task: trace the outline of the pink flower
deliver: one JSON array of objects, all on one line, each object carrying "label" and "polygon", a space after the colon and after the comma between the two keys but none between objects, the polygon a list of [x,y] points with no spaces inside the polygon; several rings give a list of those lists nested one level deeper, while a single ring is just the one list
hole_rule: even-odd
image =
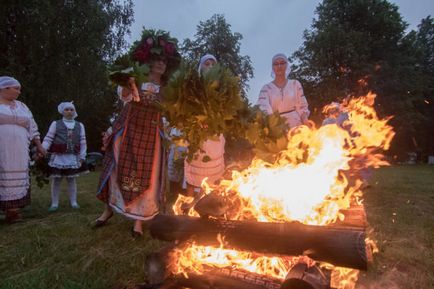
[{"label": "pink flower", "polygon": [[149,59],[151,46],[146,43],[141,44],[143,45],[139,45],[133,53],[133,59],[141,63],[147,63]]},{"label": "pink flower", "polygon": [[174,54],[176,50],[175,45],[173,43],[169,42],[168,41],[164,47],[164,52],[166,55],[170,55],[170,56]]},{"label": "pink flower", "polygon": [[152,46],[153,42],[153,41],[152,37],[148,37],[146,40],[146,44],[149,44],[147,45]]},{"label": "pink flower", "polygon": [[166,40],[164,38],[160,37],[158,37],[158,41],[160,46],[164,47],[166,44]]}]

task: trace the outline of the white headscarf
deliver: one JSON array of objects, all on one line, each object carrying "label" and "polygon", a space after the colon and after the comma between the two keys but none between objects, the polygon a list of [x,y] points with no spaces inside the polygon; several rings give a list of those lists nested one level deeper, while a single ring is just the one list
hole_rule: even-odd
[{"label": "white headscarf", "polygon": [[200,62],[199,60],[198,71],[198,72],[200,76],[203,69],[203,66],[206,61],[212,59],[210,60],[214,60],[217,64],[217,59],[211,54],[205,54],[205,55],[201,57]]},{"label": "white headscarf", "polygon": [[76,111],[75,107],[72,101],[70,102],[63,102],[58,105],[58,112],[63,115],[64,115],[64,110],[67,108],[73,108],[74,110],[74,114],[73,119],[75,119],[78,115]]},{"label": "white headscarf", "polygon": [[285,76],[287,79],[290,72],[289,62],[287,57],[286,55],[282,53],[279,53],[273,56],[271,64],[272,68],[271,72],[271,76],[274,80],[275,76],[275,74],[273,68],[273,64],[276,59],[284,59],[287,64],[286,70],[285,72]]},{"label": "white headscarf", "polygon": [[7,76],[1,76],[0,79],[0,89],[2,89],[10,87],[21,87],[21,85],[18,80],[15,79],[15,78]]}]

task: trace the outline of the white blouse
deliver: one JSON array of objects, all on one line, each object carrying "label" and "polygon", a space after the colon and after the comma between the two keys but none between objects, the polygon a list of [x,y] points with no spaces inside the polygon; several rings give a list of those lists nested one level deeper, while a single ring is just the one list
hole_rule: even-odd
[{"label": "white blouse", "polygon": [[299,81],[295,80],[288,80],[287,84],[282,88],[280,88],[271,82],[263,86],[260,92],[257,103],[262,111],[268,114],[271,114],[275,112],[279,112],[281,116],[286,118],[288,125],[292,128],[302,124],[308,117],[310,113],[307,101],[304,95],[303,89]]}]

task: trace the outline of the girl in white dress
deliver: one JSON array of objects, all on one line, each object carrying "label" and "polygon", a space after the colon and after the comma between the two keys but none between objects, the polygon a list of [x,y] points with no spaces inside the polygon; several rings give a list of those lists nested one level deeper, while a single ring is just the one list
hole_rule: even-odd
[{"label": "girl in white dress", "polygon": [[42,146],[51,153],[48,164],[50,168],[51,188],[51,205],[48,211],[53,212],[57,210],[59,205],[59,199],[60,185],[64,176],[67,181],[71,208],[77,209],[79,208],[77,201],[77,192],[76,177],[82,173],[87,172],[87,167],[85,163],[87,147],[84,124],[74,120],[78,116],[73,102],[62,102],[58,107],[58,111],[64,118],[52,122],[47,134],[44,139]]}]

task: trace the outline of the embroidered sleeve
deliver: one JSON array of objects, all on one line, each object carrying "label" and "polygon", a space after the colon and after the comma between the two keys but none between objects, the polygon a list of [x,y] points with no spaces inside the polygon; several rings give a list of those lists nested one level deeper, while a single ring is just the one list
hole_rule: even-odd
[{"label": "embroidered sleeve", "polygon": [[55,136],[56,132],[56,123],[57,122],[53,121],[50,126],[46,136],[45,137],[43,141],[42,145],[45,150],[47,150],[50,148]]},{"label": "embroidered sleeve", "polygon": [[85,160],[86,158],[87,149],[87,145],[85,131],[84,125],[80,123],[81,128],[80,133],[80,159]]},{"label": "embroidered sleeve", "polygon": [[296,109],[300,116],[303,121],[308,119],[310,112],[308,108],[308,103],[303,91],[302,85],[299,81],[295,80],[296,94]]},{"label": "embroidered sleeve", "polygon": [[29,132],[30,140],[37,139],[41,138],[40,137],[40,134],[38,130],[38,127],[34,119],[33,115],[28,107],[23,103],[21,103],[24,108],[27,112],[29,117],[30,123],[29,128]]},{"label": "embroidered sleeve", "polygon": [[267,85],[266,85],[264,86],[263,86],[260,92],[258,99],[257,104],[261,110],[268,114],[272,114],[273,113],[272,108],[270,102],[269,90]]},{"label": "embroidered sleeve", "polygon": [[122,86],[118,86],[117,89],[117,93],[120,99],[124,104],[132,101],[133,97],[131,93],[127,94],[126,93],[126,92]]}]

